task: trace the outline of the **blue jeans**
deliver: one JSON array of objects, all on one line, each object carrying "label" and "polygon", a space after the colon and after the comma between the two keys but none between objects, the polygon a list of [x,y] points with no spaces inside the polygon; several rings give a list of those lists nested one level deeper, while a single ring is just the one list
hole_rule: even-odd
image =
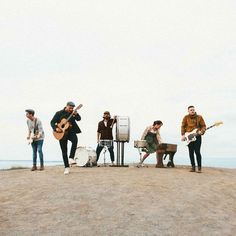
[{"label": "blue jeans", "polygon": [[37,140],[39,141],[35,141],[31,144],[33,152],[33,165],[37,165],[37,152],[39,153],[40,165],[42,166],[44,165],[43,154],[42,150],[43,142],[45,140]]},{"label": "blue jeans", "polygon": [[[112,146],[108,148],[108,150],[110,154],[110,158],[113,163],[114,161],[114,147],[112,142]],[[99,145],[98,143],[96,150],[97,160],[96,161],[98,162],[100,154],[104,147]]]}]

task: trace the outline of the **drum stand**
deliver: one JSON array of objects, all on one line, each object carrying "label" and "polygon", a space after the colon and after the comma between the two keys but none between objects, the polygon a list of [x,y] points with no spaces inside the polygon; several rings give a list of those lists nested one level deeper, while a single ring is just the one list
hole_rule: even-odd
[{"label": "drum stand", "polygon": [[137,148],[137,149],[139,153],[140,159],[139,157],[140,161],[139,164],[137,166],[138,168],[143,167],[147,167],[149,166],[145,166],[142,162],[142,164],[140,164],[142,160],[142,150],[141,152],[142,148],[138,147]]},{"label": "drum stand", "polygon": [[106,159],[105,155],[108,149],[109,148],[105,145],[103,148],[104,162],[104,167],[108,165],[106,163]]},{"label": "drum stand", "polygon": [[125,165],[124,162],[124,143],[126,142],[122,141],[117,141],[115,139],[115,142],[117,142],[117,164],[113,166],[118,167],[129,167],[129,165]]},{"label": "drum stand", "polygon": [[137,148],[137,149],[139,153],[140,159],[140,163],[142,160],[142,155],[141,148]]}]

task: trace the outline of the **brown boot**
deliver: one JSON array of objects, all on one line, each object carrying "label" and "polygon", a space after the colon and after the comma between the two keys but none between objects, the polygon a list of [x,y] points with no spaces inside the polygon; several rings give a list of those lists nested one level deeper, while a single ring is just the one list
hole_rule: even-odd
[{"label": "brown boot", "polygon": [[33,171],[37,170],[37,166],[35,165],[33,165],[31,169],[31,171]]},{"label": "brown boot", "polygon": [[42,165],[41,165],[39,170],[42,171],[44,170],[44,166]]},{"label": "brown boot", "polygon": [[198,169],[197,173],[202,173],[201,168],[202,167],[198,167]]},{"label": "brown boot", "polygon": [[159,168],[164,168],[166,167],[162,164],[156,164],[156,166],[154,167]]},{"label": "brown boot", "polygon": [[190,171],[191,172],[195,172],[195,167],[192,167]]}]

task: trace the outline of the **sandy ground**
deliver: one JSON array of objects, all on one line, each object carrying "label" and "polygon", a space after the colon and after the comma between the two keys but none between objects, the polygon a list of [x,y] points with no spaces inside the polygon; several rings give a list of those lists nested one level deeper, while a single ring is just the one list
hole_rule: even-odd
[{"label": "sandy ground", "polygon": [[47,167],[45,171],[32,172],[28,169],[0,171],[0,235],[20,235],[24,236],[33,235],[91,235],[192,235],[236,235],[236,169],[203,168],[203,173],[190,173],[188,168],[181,166],[171,169],[158,169],[151,165],[147,168],[125,167],[97,167],[89,168],[73,167],[69,176],[63,174],[64,169],[61,165],[54,167]]}]

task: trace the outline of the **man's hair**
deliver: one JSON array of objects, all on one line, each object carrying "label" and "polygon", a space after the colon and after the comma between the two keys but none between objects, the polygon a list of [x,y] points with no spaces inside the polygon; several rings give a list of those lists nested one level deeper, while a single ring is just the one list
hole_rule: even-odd
[{"label": "man's hair", "polygon": [[106,114],[110,115],[110,112],[109,111],[105,111],[104,114]]},{"label": "man's hair", "polygon": [[195,106],[191,105],[187,107],[189,108],[187,109],[194,108],[194,107]]},{"label": "man's hair", "polygon": [[159,120],[157,120],[153,122],[153,126],[156,125],[163,125],[163,122]]},{"label": "man's hair", "polygon": [[33,117],[35,113],[36,112],[32,109],[26,109],[25,112],[27,112],[27,113],[32,115]]}]

